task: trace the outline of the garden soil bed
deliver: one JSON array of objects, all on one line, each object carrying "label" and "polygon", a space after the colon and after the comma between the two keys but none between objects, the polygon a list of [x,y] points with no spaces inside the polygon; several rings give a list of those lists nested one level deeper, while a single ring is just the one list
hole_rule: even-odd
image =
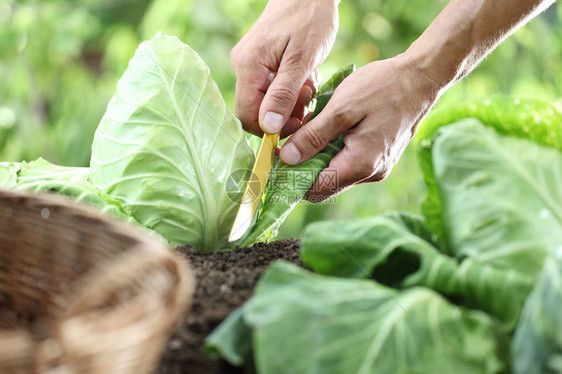
[{"label": "garden soil bed", "polygon": [[227,252],[197,253],[192,247],[187,246],[177,248],[178,252],[188,258],[195,272],[197,283],[196,290],[191,311],[168,342],[157,373],[161,374],[244,374],[244,369],[234,367],[221,360],[212,360],[206,357],[203,351],[203,344],[206,337],[235,309],[251,297],[254,288],[260,276],[272,261],[279,259],[287,260],[302,266],[298,253],[299,245],[298,239],[276,241],[268,245],[258,244],[249,248],[240,248],[235,251]]}]

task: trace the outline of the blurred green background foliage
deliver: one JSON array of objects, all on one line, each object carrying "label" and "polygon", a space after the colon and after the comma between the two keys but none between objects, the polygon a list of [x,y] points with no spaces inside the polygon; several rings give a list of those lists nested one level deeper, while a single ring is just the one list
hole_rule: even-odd
[{"label": "blurred green background foliage", "polygon": [[[41,156],[54,163],[73,166],[88,166],[93,134],[115,89],[117,81],[124,71],[138,44],[160,31],[175,35],[198,51],[208,65],[228,104],[233,106],[235,79],[229,60],[229,51],[251,26],[265,6],[266,0],[78,0],[74,1],[40,0],[32,1],[0,0],[0,161],[32,160]],[[437,106],[457,101],[484,97],[500,92],[525,97],[535,97],[555,101],[561,96],[562,64],[562,7],[557,4],[501,45],[475,72],[444,95]],[[359,66],[374,60],[389,58],[404,51],[423,31],[446,4],[447,0],[343,0],[340,5],[340,29],[333,51],[321,68],[322,75],[328,76],[340,66],[353,61]],[[424,196],[414,148],[410,146],[388,180],[375,184],[361,185],[343,193],[330,203],[321,205],[302,203],[281,228],[281,237],[297,236],[305,223],[321,219],[364,217],[390,209],[405,209],[416,212]]]}]

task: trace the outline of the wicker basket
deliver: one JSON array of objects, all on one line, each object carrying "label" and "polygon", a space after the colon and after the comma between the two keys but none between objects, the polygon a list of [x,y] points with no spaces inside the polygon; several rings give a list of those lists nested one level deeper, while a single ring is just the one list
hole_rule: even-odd
[{"label": "wicker basket", "polygon": [[94,373],[149,373],[153,371],[163,348],[176,322],[190,303],[195,280],[186,262],[167,249],[166,245],[139,229],[105,218],[89,207],[76,206],[66,199],[55,196],[34,196],[0,190],[0,373]]}]

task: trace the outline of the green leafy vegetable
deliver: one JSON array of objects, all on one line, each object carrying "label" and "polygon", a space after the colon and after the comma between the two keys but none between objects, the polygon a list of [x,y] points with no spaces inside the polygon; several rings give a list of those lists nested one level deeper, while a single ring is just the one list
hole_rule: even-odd
[{"label": "green leafy vegetable", "polygon": [[513,359],[512,370],[514,374],[562,374],[562,260],[551,257],[546,262],[539,281],[526,302],[520,321],[516,330],[512,345]]},{"label": "green leafy vegetable", "polygon": [[17,184],[14,189],[30,191],[36,193],[42,193],[51,192],[73,198],[78,202],[81,202],[96,206],[103,212],[129,222],[136,222],[132,218],[125,214],[117,201],[99,190],[92,186],[88,180],[89,168],[81,167],[65,167],[52,164],[41,158],[31,162],[22,162],[19,170],[17,174]]},{"label": "green leafy vegetable", "polygon": [[[427,232],[422,219],[407,213],[394,212],[365,219],[318,222],[308,224],[301,236],[301,256],[304,263],[320,274],[359,278],[369,277],[375,266],[383,262],[398,247],[408,245],[415,248],[421,244],[427,246],[433,246],[427,240],[432,235]],[[418,228],[417,232],[412,232],[413,228]]]},{"label": "green leafy vegetable", "polygon": [[447,221],[442,212],[442,200],[434,172],[433,157],[433,146],[437,132],[441,128],[467,118],[476,118],[499,134],[528,140],[540,145],[551,147],[562,151],[562,114],[551,104],[538,100],[511,98],[499,95],[489,99],[458,104],[454,106],[433,112],[424,122],[420,128],[416,138],[420,145],[419,156],[424,179],[428,191],[426,199],[422,206],[422,210],[428,221],[429,226],[443,244],[442,249],[449,253],[453,253],[445,237]]},{"label": "green leafy vegetable", "polygon": [[279,160],[272,171],[271,176],[263,196],[263,203],[261,209],[257,212],[258,216],[255,224],[239,242],[241,246],[246,246],[256,242],[268,242],[277,235],[277,230],[294,208],[302,199],[313,183],[320,172],[327,167],[330,161],[343,147],[343,139],[339,138],[329,144],[325,149],[311,159],[297,166],[288,166]]},{"label": "green leafy vegetable", "polygon": [[140,45],[127,70],[118,83],[118,88],[98,128],[93,142],[90,178],[94,185],[120,202],[124,210],[144,226],[156,231],[173,244],[190,243],[200,250],[207,251],[228,247],[227,238],[237,210],[238,200],[242,197],[229,195],[226,188],[230,175],[238,169],[250,169],[254,160],[254,155],[246,140],[240,124],[226,105],[204,62],[192,49],[175,38],[159,33],[151,40]]},{"label": "green leafy vegetable", "polygon": [[0,163],[0,188],[12,188],[16,185],[17,181],[17,173],[20,168],[20,163],[6,162],[8,163]]},{"label": "green leafy vegetable", "polygon": [[244,311],[245,305],[239,307],[227,317],[213,333],[206,338],[205,345],[205,349],[208,355],[215,358],[220,356],[234,365],[239,366],[243,365],[246,360],[251,357],[252,343],[251,328],[244,322]]},{"label": "green leafy vegetable", "polygon": [[[243,323],[234,323],[230,326],[245,326],[251,330],[256,368],[260,374],[290,373],[295,374],[321,373],[326,374],[355,373],[359,374],[442,373],[497,373],[502,367],[503,348],[498,342],[499,334],[494,321],[482,313],[464,310],[451,304],[434,292],[419,287],[404,291],[396,291],[366,280],[349,280],[316,275],[285,262],[277,262],[268,269],[260,281],[252,298],[243,308]],[[208,341],[209,349],[223,350],[223,340]],[[236,334],[240,330],[232,329],[231,333]],[[226,337],[226,330],[221,337]]]},{"label": "green leafy vegetable", "polygon": [[[522,102],[498,97],[478,104],[472,103],[433,116],[420,133],[422,166],[429,191],[423,210],[427,220],[407,213],[390,213],[366,219],[313,223],[304,230],[300,254],[304,263],[320,275],[313,274],[286,263],[275,263],[262,277],[251,300],[225,321],[207,340],[207,351],[240,365],[252,355],[258,371],[267,374],[286,373],[503,373],[510,365],[515,374],[545,374],[562,373],[562,265],[551,258],[560,254],[562,239],[562,151],[561,144],[562,116],[551,106],[537,102]],[[517,329],[512,346],[512,361],[509,366],[506,351],[515,325]],[[345,279],[340,277],[372,279]]]},{"label": "green leafy vegetable", "polygon": [[[257,218],[255,224],[239,242],[242,246],[249,245],[257,241],[268,241],[276,236],[279,227],[294,208],[302,199],[322,170],[327,167],[330,161],[344,146],[343,138],[339,137],[333,141],[317,155],[302,164],[294,166],[289,166],[283,163],[278,159],[273,169],[264,193],[262,207],[257,213]],[[310,120],[323,110],[339,84],[356,69],[354,64],[349,64],[335,73],[328,81],[321,86],[316,97],[316,105]]]},{"label": "green leafy vegetable", "polygon": [[503,322],[506,327],[513,328],[516,323],[525,300],[533,284],[532,278],[510,269],[497,268],[489,264],[481,264],[467,258],[461,261],[443,254],[437,249],[423,219],[410,214],[394,212],[371,218],[341,221],[316,222],[307,226],[302,236],[301,255],[303,262],[309,267],[321,274],[349,277],[372,277],[381,283],[400,288],[422,286],[432,289],[455,299],[460,303],[468,307],[480,309],[495,316]]},{"label": "green leafy vegetable", "polygon": [[326,106],[333,95],[336,89],[342,81],[355,71],[356,67],[354,63],[350,63],[345,66],[333,74],[328,81],[327,81],[319,88],[318,92],[315,97],[315,103],[314,110],[309,117],[307,121],[310,121],[316,117]]},{"label": "green leafy vegetable", "polygon": [[262,138],[249,133],[247,133],[248,142],[250,146],[254,152],[255,157],[257,157],[258,152],[262,141]]},{"label": "green leafy vegetable", "polygon": [[[63,168],[41,161],[23,167],[20,178],[16,179],[17,165],[0,165],[0,186],[14,187],[17,182],[25,190],[57,192],[113,211],[114,215],[131,217],[143,226],[157,232],[174,245],[189,243],[203,251],[232,248],[234,244],[227,241],[244,188],[244,178],[252,167],[260,140],[250,136],[251,148],[239,122],[229,110],[203,61],[191,48],[173,37],[158,33],[154,38],[140,45],[121,79],[96,132],[93,143],[90,169]],[[298,166],[289,167],[277,161],[250,231],[238,244],[269,240],[293,208],[302,198],[320,172],[343,146],[342,138],[332,142],[314,158]],[[318,92],[315,116],[325,106],[338,84],[355,69],[354,65],[348,65],[333,76]],[[288,184],[284,182],[288,177],[292,182]]]},{"label": "green leafy vegetable", "polygon": [[527,140],[501,135],[474,118],[442,128],[435,137],[432,149],[433,171],[441,202],[441,215],[449,250],[457,257],[468,257],[477,262],[487,263],[534,276],[540,272],[545,257],[559,248],[562,238],[562,152]]}]

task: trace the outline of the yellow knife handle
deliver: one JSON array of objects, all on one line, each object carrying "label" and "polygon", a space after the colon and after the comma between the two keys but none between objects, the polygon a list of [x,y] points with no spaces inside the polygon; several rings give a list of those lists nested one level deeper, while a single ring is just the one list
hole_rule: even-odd
[{"label": "yellow knife handle", "polygon": [[275,159],[275,150],[277,146],[279,138],[279,134],[264,134],[254,165],[243,195],[240,206],[231,231],[229,241],[234,241],[239,239],[247,231],[260,202],[273,166]]}]

